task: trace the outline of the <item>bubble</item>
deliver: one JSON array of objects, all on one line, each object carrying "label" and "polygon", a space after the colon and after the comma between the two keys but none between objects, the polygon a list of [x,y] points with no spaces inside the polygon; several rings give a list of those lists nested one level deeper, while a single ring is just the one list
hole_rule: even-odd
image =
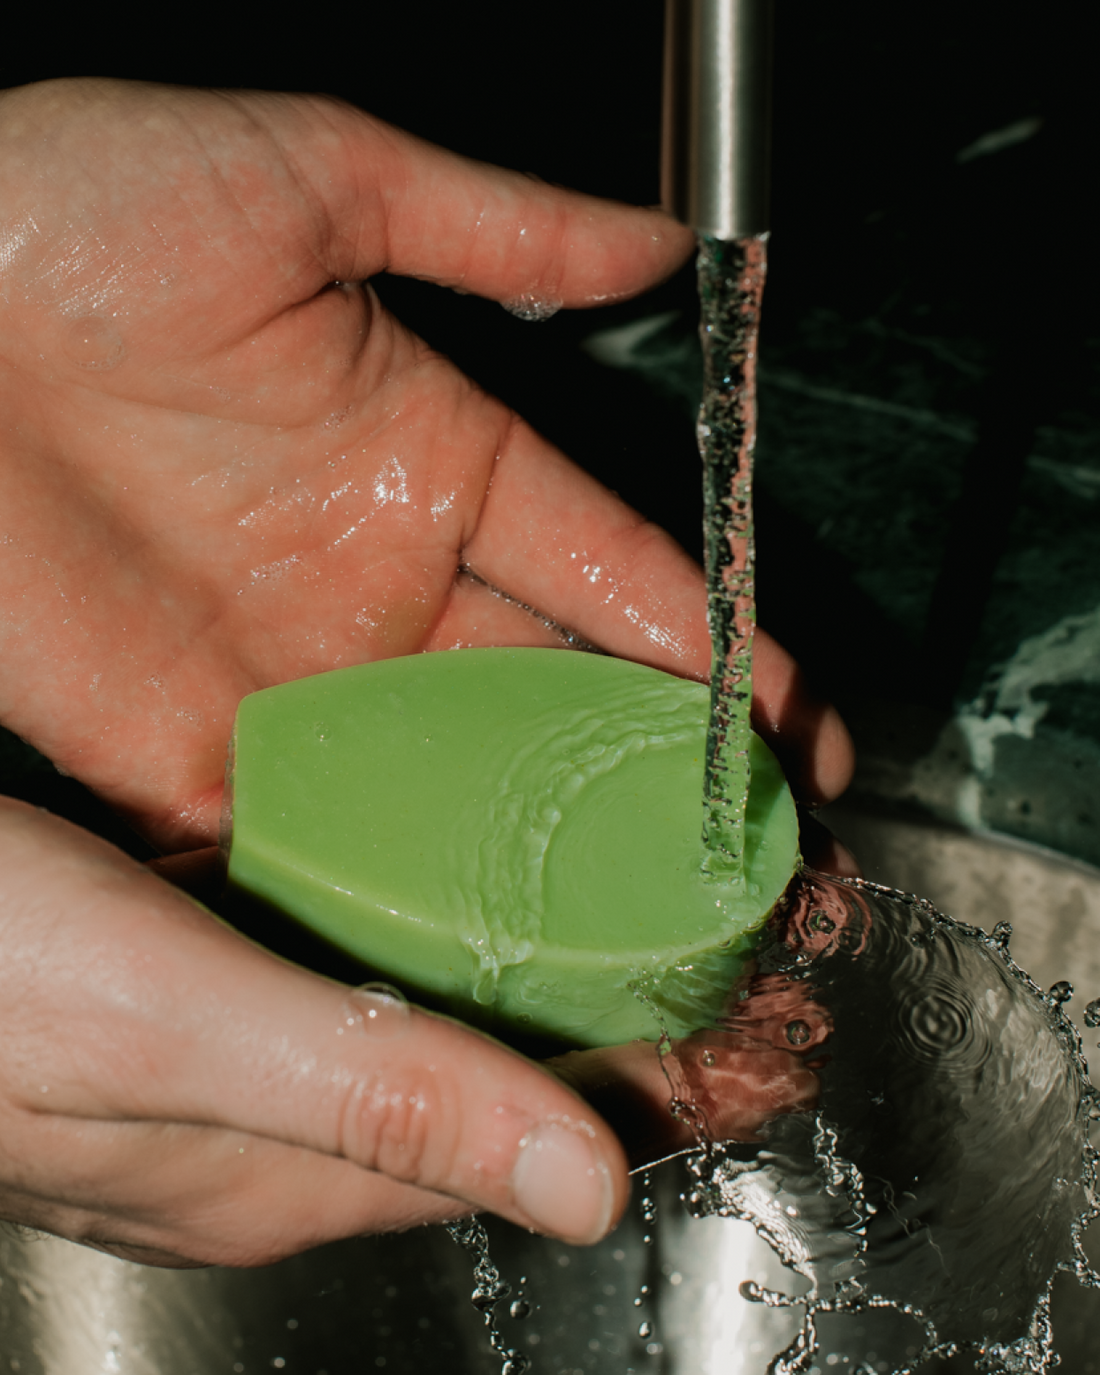
[{"label": "bubble", "polygon": [[557,313],[562,307],[561,301],[537,297],[530,293],[524,293],[517,297],[501,303],[504,309],[521,320],[535,322],[547,320]]},{"label": "bubble", "polygon": [[371,982],[351,991],[344,1000],[342,1011],[342,1023],[337,1032],[342,1035],[345,1029],[357,1031],[376,1039],[394,1039],[406,1031],[410,1021],[410,1010],[408,1002],[400,991],[384,983]]},{"label": "bubble", "polygon": [[[501,1375],[525,1375],[530,1368],[530,1361],[514,1348],[506,1346],[500,1331],[496,1311],[497,1304],[507,1299],[513,1291],[511,1285],[503,1279],[489,1252],[488,1235],[483,1225],[475,1218],[466,1218],[446,1225],[446,1229],[454,1241],[466,1251],[473,1263],[475,1286],[470,1302],[482,1315],[487,1328],[491,1348],[501,1359]],[[513,1317],[526,1317],[530,1305],[520,1298],[512,1303],[509,1311]]]},{"label": "bubble", "polygon": [[805,1045],[811,1038],[811,1029],[805,1021],[799,1020],[793,1020],[786,1025],[785,1032],[786,1038],[791,1045],[798,1046]]},{"label": "bubble", "polygon": [[470,1303],[483,1314],[490,1312],[495,1305],[509,1295],[511,1291],[510,1286],[498,1278],[497,1282],[480,1285],[471,1294]]},{"label": "bubble", "polygon": [[112,369],[121,362],[125,354],[123,342],[112,321],[98,315],[90,314],[79,318],[71,324],[65,342],[65,351],[70,360],[83,369],[91,371],[104,371]]}]

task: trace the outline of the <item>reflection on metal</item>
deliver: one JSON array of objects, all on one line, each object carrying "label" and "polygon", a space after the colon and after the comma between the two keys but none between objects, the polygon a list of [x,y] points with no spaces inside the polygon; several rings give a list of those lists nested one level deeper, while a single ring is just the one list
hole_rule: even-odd
[{"label": "reflection on metal", "polygon": [[[439,1369],[451,1375],[496,1375],[500,1363],[489,1352],[480,1316],[470,1305],[469,1260],[439,1228],[334,1244],[260,1271],[162,1271],[145,1268],[61,1241],[0,1228],[0,1369],[30,1375],[240,1375],[283,1370],[289,1375],[360,1375],[369,1369],[404,1375]],[[714,1218],[692,1222],[679,1205],[684,1167],[674,1159],[653,1172],[660,1220],[648,1247],[636,1209],[613,1236],[593,1249],[573,1249],[491,1221],[493,1256],[513,1286],[522,1274],[535,1311],[525,1320],[501,1319],[508,1341],[533,1357],[535,1372],[582,1371],[589,1375],[649,1370],[665,1375],[762,1375],[770,1358],[789,1341],[797,1325],[797,1311],[770,1309],[740,1297],[743,1279],[794,1293],[799,1284],[746,1224]],[[1100,993],[1100,872],[1036,848],[973,833],[835,810],[827,818],[864,863],[868,877],[926,895],[944,910],[989,929],[999,920],[1013,923],[1012,952],[1044,987],[1068,978],[1077,990],[1067,1009],[1094,1048],[1098,1031],[1083,1028],[1083,1007]],[[1100,1300],[1067,1278],[1055,1284],[1054,1323],[1062,1375],[1090,1375],[1100,1317]],[[857,1356],[885,1358],[911,1339],[896,1316],[867,1314]],[[640,1307],[633,1304],[644,1283],[652,1289]],[[643,1320],[654,1330],[639,1336]]]},{"label": "reflection on metal", "polygon": [[766,233],[769,228],[771,93],[772,0],[667,0],[662,155],[662,204],[671,214],[703,235],[728,240]]}]

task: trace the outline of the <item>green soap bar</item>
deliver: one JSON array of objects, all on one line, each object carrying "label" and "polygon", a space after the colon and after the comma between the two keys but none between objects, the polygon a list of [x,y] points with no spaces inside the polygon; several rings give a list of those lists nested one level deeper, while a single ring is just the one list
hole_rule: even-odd
[{"label": "green soap bar", "polygon": [[402,987],[506,1038],[510,1029],[552,1036],[577,1045],[607,1045],[660,1035],[653,1004],[673,1036],[709,1023],[721,1005],[757,930],[784,890],[798,861],[795,807],[774,756],[754,737],[746,825],[747,891],[739,895],[701,875],[702,776],[709,695],[706,688],[624,660],[562,650],[475,649],[410,656],[336,671],[253,693],[239,707],[234,740],[230,882],[278,907]]}]

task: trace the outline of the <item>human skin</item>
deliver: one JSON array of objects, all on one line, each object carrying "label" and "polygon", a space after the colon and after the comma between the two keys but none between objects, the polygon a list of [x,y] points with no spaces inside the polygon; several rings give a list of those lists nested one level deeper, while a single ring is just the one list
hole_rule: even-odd
[{"label": "human skin", "polygon": [[[507,302],[526,295],[579,308],[629,296],[664,278],[692,251],[691,235],[659,213],[599,201],[458,158],[326,98],[198,92],[101,81],[47,83],[0,94],[0,719],[104,798],[169,857],[201,850],[216,839],[226,745],[237,701],[250,690],[346,664],[461,645],[562,643],[556,622],[608,651],[690,677],[706,677],[709,659],[701,572],[683,552],[387,314],[366,281],[384,268]],[[0,1072],[0,1213],[149,1260],[260,1263],[327,1239],[485,1208],[574,1241],[594,1240],[616,1220],[628,1194],[623,1150],[606,1123],[551,1074],[462,1027],[417,1012],[382,1058],[370,1038],[336,1040],[346,991],[252,947],[156,876],[65,824],[9,802],[0,807],[0,980],[6,1053]],[[754,719],[811,802],[839,793],[851,769],[851,747],[837,715],[810,698],[791,659],[761,632],[757,638]]]}]

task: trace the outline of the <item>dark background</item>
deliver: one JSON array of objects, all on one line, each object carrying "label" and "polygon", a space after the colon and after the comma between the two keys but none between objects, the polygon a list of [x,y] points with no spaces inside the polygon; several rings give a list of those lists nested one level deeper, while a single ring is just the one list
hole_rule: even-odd
[{"label": "dark background", "polygon": [[[941,713],[979,687],[990,666],[1054,618],[1100,605],[1100,553],[1091,509],[1058,484],[1043,486],[1027,466],[1034,454],[1100,469],[1093,185],[1097,166],[1096,78],[1089,6],[1057,0],[1027,4],[778,0],[773,234],[762,353],[765,374],[758,475],[759,616],[858,723],[868,703]],[[25,36],[0,54],[0,86],[70,74],[334,93],[455,150],[598,194],[646,204],[657,200],[663,6],[659,0],[563,0],[553,5],[334,4],[290,10],[242,4],[149,11],[145,30],[109,6],[82,17],[23,13]],[[692,426],[694,295],[690,268],[643,301],[529,325],[490,304],[416,283],[381,279],[379,292],[414,328],[636,506],[699,552],[699,485]],[[593,332],[660,311],[670,314],[662,344],[631,368],[608,369],[580,347]],[[76,812],[93,804],[9,739],[0,750],[10,790]],[[1027,118],[1043,121],[1037,135],[987,156],[957,160],[980,136]],[[1096,692],[1071,694],[1058,707],[1072,727],[1100,740]]]}]

